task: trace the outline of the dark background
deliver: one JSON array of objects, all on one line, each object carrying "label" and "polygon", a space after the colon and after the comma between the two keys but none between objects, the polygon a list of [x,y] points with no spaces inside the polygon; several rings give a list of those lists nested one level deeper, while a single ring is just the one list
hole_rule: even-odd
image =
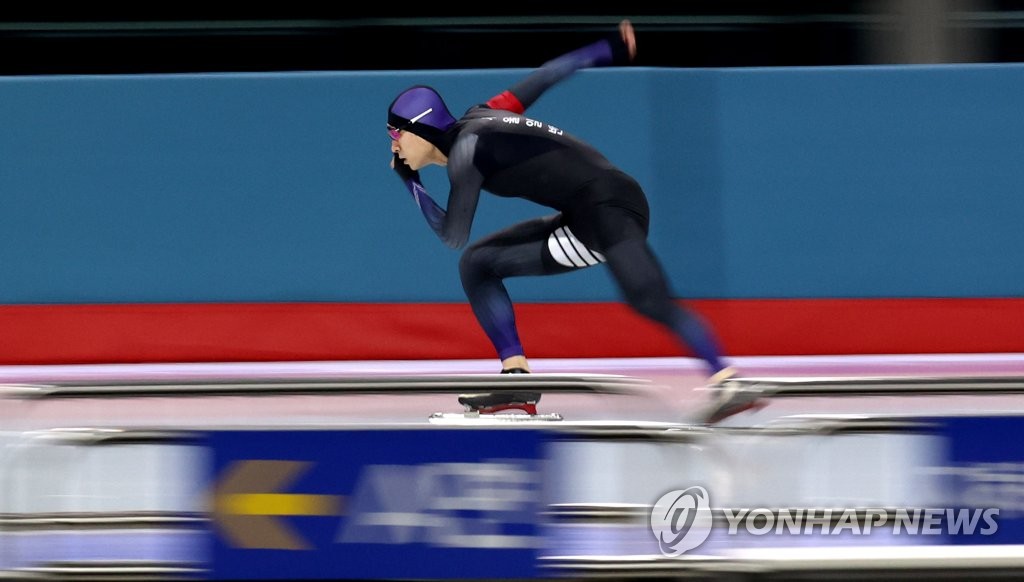
[{"label": "dark background", "polygon": [[313,8],[300,2],[273,3],[264,8],[234,7],[220,10],[199,5],[164,5],[70,8],[48,6],[5,8],[0,20],[0,75],[332,70],[382,70],[456,68],[532,67],[608,32],[624,17],[632,19],[640,37],[636,65],[694,67],[781,66],[1024,61],[1024,0],[957,0],[679,1],[622,3],[620,14],[609,14],[586,3],[520,2],[509,8],[448,8],[448,4],[344,3]]}]

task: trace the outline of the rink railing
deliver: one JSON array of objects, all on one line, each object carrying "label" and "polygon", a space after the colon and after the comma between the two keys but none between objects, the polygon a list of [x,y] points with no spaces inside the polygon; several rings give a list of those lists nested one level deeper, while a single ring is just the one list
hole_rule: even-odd
[{"label": "rink railing", "polygon": [[[808,552],[806,548],[738,549],[721,556],[694,555],[679,559],[653,555],[544,556],[541,566],[553,578],[626,578],[695,576],[719,580],[744,575],[752,579],[815,574],[847,575],[856,571],[879,576],[916,575],[945,576],[969,572],[975,576],[1002,576],[1024,571],[1024,547],[1015,545],[975,546],[942,546],[823,548]],[[440,393],[458,393],[486,388],[489,392],[524,389],[517,385],[499,386],[491,376],[425,376],[351,379],[345,378],[191,381],[69,382],[1,386],[2,397],[31,400],[40,399],[250,396]],[[727,435],[790,436],[862,434],[905,434],[929,430],[927,422],[912,416],[872,415],[845,417],[807,415],[788,417],[757,427],[703,427],[670,423],[561,421],[542,425],[573,440],[698,444]],[[912,377],[830,378],[752,378],[740,380],[749,387],[767,388],[766,397],[970,395],[1024,394],[1024,377],[929,378]],[[190,512],[73,512],[0,515],[0,533],[61,531],[130,530],[136,529],[167,530],[205,527],[209,519],[202,514]],[[189,562],[91,561],[78,563],[64,562],[0,571],[0,579],[50,580],[55,579],[145,579],[176,580],[201,578],[202,568]],[[105,428],[33,431],[25,436],[35,442],[85,446],[178,443],[192,439],[190,430],[154,430]],[[559,503],[548,506],[544,516],[555,523],[577,522],[604,526],[644,524],[652,506],[632,503]],[[553,379],[538,389],[548,392],[618,394],[635,393],[650,382],[622,377],[608,384],[600,374],[582,383],[578,379]],[[714,524],[723,525],[719,509]]]}]

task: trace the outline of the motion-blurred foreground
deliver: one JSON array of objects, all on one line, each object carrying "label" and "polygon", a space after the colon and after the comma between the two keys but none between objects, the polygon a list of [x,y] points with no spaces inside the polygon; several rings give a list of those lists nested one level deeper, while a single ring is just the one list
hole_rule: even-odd
[{"label": "motion-blurred foreground", "polygon": [[[8,575],[61,579],[87,575],[113,579],[477,579],[686,577],[699,579],[858,578],[910,576],[1003,576],[1024,570],[1022,500],[1024,359],[1012,355],[739,359],[756,383],[774,387],[767,407],[709,428],[686,422],[705,399],[696,360],[672,358],[537,361],[534,372],[552,377],[539,412],[562,414],[563,420],[514,421],[461,415],[454,398],[462,380],[486,378],[493,364],[480,361],[4,367],[1,565]],[[436,412],[450,413],[442,422],[428,420]],[[620,375],[639,381],[620,385]]]}]

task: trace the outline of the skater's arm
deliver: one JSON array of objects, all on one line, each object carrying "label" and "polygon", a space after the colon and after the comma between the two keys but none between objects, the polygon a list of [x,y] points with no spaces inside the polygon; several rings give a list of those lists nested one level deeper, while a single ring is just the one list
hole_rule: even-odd
[{"label": "skater's arm", "polygon": [[392,162],[392,166],[403,182],[431,228],[440,235],[445,219],[445,212],[429,195],[421,182],[418,171],[412,170],[395,152]]},{"label": "skater's arm", "polygon": [[477,134],[469,133],[460,137],[453,146],[448,159],[448,172],[451,185],[448,201],[448,206],[443,225],[438,233],[442,241],[451,248],[460,249],[467,243],[484,179],[482,174],[473,164],[474,154],[478,138]]},{"label": "skater's arm", "polygon": [[636,48],[634,31],[629,21],[622,21],[616,34],[548,61],[528,76],[513,85],[507,90],[491,98],[486,104],[491,108],[511,111],[521,115],[547,90],[580,69],[585,68],[628,64],[635,57]]},{"label": "skater's arm", "polygon": [[392,163],[396,171],[403,181],[430,227],[447,246],[456,249],[462,248],[467,242],[476,210],[483,181],[483,175],[472,165],[473,153],[477,140],[476,134],[468,134],[456,142],[452,149],[448,164],[449,176],[452,186],[449,195],[447,209],[442,208],[428,193],[421,183],[418,172],[413,170],[395,153]]}]

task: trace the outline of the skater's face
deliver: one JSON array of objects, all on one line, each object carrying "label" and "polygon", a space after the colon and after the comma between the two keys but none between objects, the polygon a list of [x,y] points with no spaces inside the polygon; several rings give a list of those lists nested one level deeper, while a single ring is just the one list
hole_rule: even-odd
[{"label": "skater's face", "polygon": [[398,154],[412,170],[419,170],[434,161],[437,156],[435,146],[421,137],[408,131],[393,128],[389,126],[388,131],[391,141],[391,151]]}]

